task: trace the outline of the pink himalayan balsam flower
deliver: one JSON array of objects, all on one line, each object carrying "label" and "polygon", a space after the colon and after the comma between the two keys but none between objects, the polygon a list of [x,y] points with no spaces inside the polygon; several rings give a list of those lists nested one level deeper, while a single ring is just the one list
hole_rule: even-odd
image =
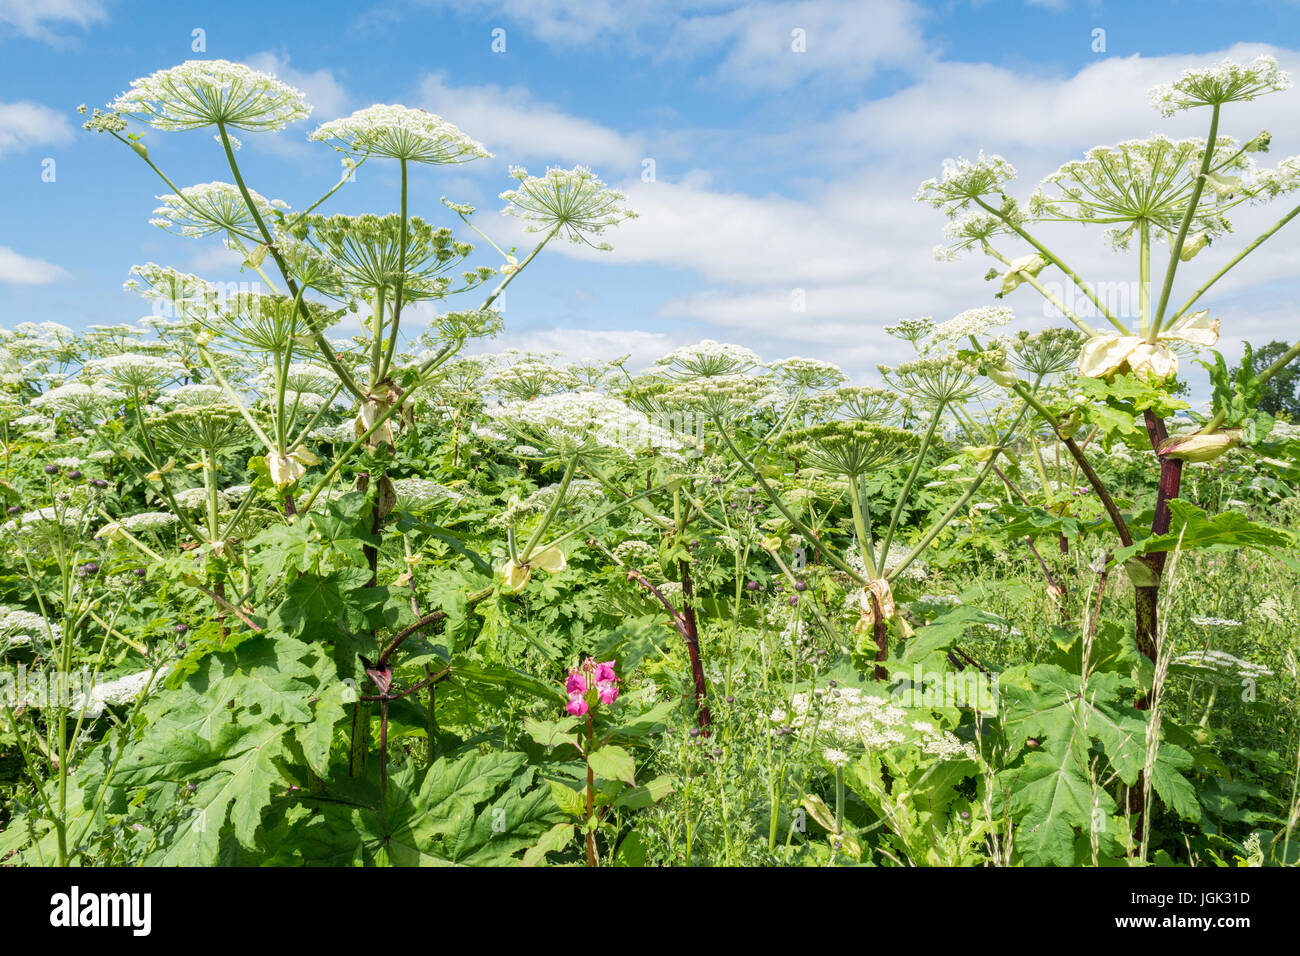
[{"label": "pink himalayan balsam flower", "polygon": [[602,704],[611,704],[618,698],[618,690],[615,682],[611,681],[598,684],[599,699]]},{"label": "pink himalayan balsam flower", "polygon": [[575,669],[570,671],[566,682],[565,689],[570,696],[585,694],[588,688],[586,678]]},{"label": "pink himalayan balsam flower", "polygon": [[611,660],[610,662],[596,663],[593,677],[597,683],[613,682],[618,680],[615,674],[614,667],[615,662]]},{"label": "pink himalayan balsam flower", "polygon": [[574,716],[580,716],[585,715],[588,711],[588,705],[586,701],[583,697],[576,697],[570,699],[566,706],[566,712]]}]

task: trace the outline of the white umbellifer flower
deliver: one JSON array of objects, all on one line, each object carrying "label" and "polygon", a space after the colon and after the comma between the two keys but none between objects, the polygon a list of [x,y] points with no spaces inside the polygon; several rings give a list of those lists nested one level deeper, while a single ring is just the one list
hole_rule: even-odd
[{"label": "white umbellifer flower", "polygon": [[577,166],[570,170],[550,167],[543,177],[531,177],[523,167],[512,167],[509,174],[521,183],[517,188],[500,193],[500,198],[508,202],[503,213],[516,216],[527,222],[529,232],[557,230],[575,243],[581,242],[603,250],[611,248],[605,243],[592,243],[586,236],[600,234],[608,227],[638,215],[620,204],[626,198],[623,193],[610,189],[586,167]]},{"label": "white umbellifer flower", "polygon": [[183,385],[159,395],[160,404],[176,408],[191,408],[228,405],[229,401],[223,389],[218,385],[198,383]]},{"label": "white umbellifer flower", "polygon": [[1172,663],[1198,669],[1215,672],[1237,678],[1253,678],[1273,676],[1273,671],[1265,666],[1238,658],[1226,652],[1217,650],[1197,650],[1174,659]]},{"label": "white umbellifer flower", "polygon": [[462,495],[438,483],[419,477],[409,477],[391,480],[400,506],[409,511],[417,511],[422,510],[439,501],[448,500],[454,501],[463,499]]},{"label": "white umbellifer flower", "polygon": [[577,377],[569,370],[555,366],[544,356],[525,355],[519,357],[509,356],[509,364],[494,368],[486,375],[485,387],[490,391],[511,398],[525,400],[549,393],[574,388],[579,384]]},{"label": "white umbellifer flower", "polygon": [[939,759],[976,759],[973,746],[961,742],[947,732],[919,722],[926,730],[919,730],[909,720],[909,712],[886,698],[870,695],[857,688],[846,686],[793,694],[789,709],[779,709],[770,716],[773,721],[800,730],[814,730],[818,737],[832,743],[836,749],[856,749],[879,750],[905,744],[916,747],[924,754]]},{"label": "white umbellifer flower", "polygon": [[823,751],[823,756],[829,763],[838,768],[844,766],[849,760],[849,756],[845,751],[834,748],[828,748]]},{"label": "white umbellifer flower", "polygon": [[1276,168],[1259,171],[1250,182],[1250,192],[1255,200],[1264,201],[1273,199],[1281,195],[1291,193],[1300,187],[1300,155],[1282,160]]},{"label": "white umbellifer flower", "polygon": [[70,529],[76,527],[85,515],[84,511],[75,507],[65,507],[61,512],[53,506],[49,506],[19,515],[0,526],[0,532],[11,532],[23,535],[46,529],[57,522]]},{"label": "white umbellifer flower", "polygon": [[54,458],[51,462],[61,468],[70,469],[80,468],[84,463],[82,459],[69,456]]},{"label": "white umbellifer flower", "polygon": [[277,80],[273,75],[224,60],[193,60],[133,81],[130,89],[111,104],[112,110],[137,117],[154,128],[166,130],[190,130],[218,124],[246,130],[277,130],[309,115],[311,111],[301,92]]},{"label": "white umbellifer flower", "polygon": [[408,161],[435,164],[454,164],[493,156],[481,144],[470,138],[454,125],[437,115],[421,109],[412,109],[404,106],[375,104],[345,117],[327,122],[310,134],[309,140],[327,142],[342,152],[357,156],[378,156]]},{"label": "white umbellifer flower", "polygon": [[959,341],[972,336],[980,336],[995,328],[1007,325],[1014,319],[1014,311],[1005,307],[987,306],[967,310],[947,321],[936,325],[926,339],[926,347],[931,348]]},{"label": "white umbellifer flower", "polygon": [[13,426],[19,428],[47,428],[53,426],[54,422],[50,419],[42,415],[27,415],[15,419],[9,423]]},{"label": "white umbellifer flower", "polygon": [[123,402],[126,398],[125,394],[102,385],[77,382],[70,382],[43,393],[32,400],[32,406],[56,413],[73,413],[92,418],[102,415],[106,408]]},{"label": "white umbellifer flower", "polygon": [[169,380],[185,375],[187,370],[177,362],[156,356],[133,353],[122,353],[89,360],[83,367],[83,374],[96,378],[104,378],[120,386],[136,389],[154,388]]},{"label": "white umbellifer flower", "polygon": [[73,701],[71,707],[74,712],[80,712],[89,717],[99,717],[107,706],[123,706],[133,704],[147,688],[151,691],[155,691],[170,668],[165,665],[155,673],[151,670],[142,671],[101,683],[95,683],[88,693],[82,693]]},{"label": "white umbellifer flower", "polygon": [[28,643],[34,638],[44,638],[48,636],[58,639],[62,634],[61,625],[48,621],[39,614],[23,609],[0,605],[0,637],[7,639],[11,644]]},{"label": "white umbellifer flower", "polygon": [[1016,169],[999,155],[986,156],[982,151],[974,162],[961,157],[954,163],[945,164],[941,177],[928,179],[920,185],[915,199],[943,210],[951,217],[965,211],[977,197],[1001,193],[1005,184],[1016,177]]},{"label": "white umbellifer flower", "polygon": [[493,420],[519,434],[530,443],[551,449],[564,456],[580,453],[590,455],[614,453],[633,457],[650,449],[665,457],[680,459],[678,451],[682,446],[668,431],[652,423],[646,415],[612,398],[591,390],[547,395],[530,400],[508,402],[487,411]]},{"label": "white umbellifer flower", "polygon": [[1286,90],[1293,85],[1289,74],[1279,68],[1275,58],[1266,55],[1257,57],[1251,64],[1240,64],[1226,59],[1214,67],[1186,70],[1174,83],[1154,86],[1148,94],[1151,104],[1166,116],[1172,116],[1178,110],[1252,100],[1261,95]]},{"label": "white umbellifer flower", "polygon": [[123,527],[132,532],[157,530],[178,523],[179,519],[176,515],[166,512],[158,512],[142,512],[121,518],[118,523]]},{"label": "white umbellifer flower", "polygon": [[761,364],[761,360],[757,354],[745,347],[706,339],[693,345],[678,348],[659,358],[656,363],[680,374],[703,377],[711,377],[742,372]]},{"label": "white umbellifer flower", "polygon": [[1183,341],[1199,348],[1212,346],[1218,341],[1220,320],[1209,318],[1209,309],[1184,316],[1159,332],[1155,343],[1149,343],[1139,335],[1095,335],[1084,344],[1079,360],[1079,373],[1089,377],[1104,377],[1127,370],[1140,377],[1155,382],[1165,381],[1176,375],[1178,370],[1178,355],[1164,342]]},{"label": "white umbellifer flower", "polygon": [[[156,197],[164,204],[154,210],[154,217],[150,223],[185,237],[198,238],[221,232],[249,232],[257,225],[238,187],[225,182],[212,182],[182,188],[181,195],[169,194]],[[268,201],[255,191],[249,190],[250,195],[264,221],[270,220],[272,208],[288,208],[280,200]]]},{"label": "white umbellifer flower", "polygon": [[800,357],[792,357],[769,362],[769,367],[781,376],[788,386],[793,388],[816,389],[828,388],[845,382],[848,378],[839,367],[831,363]]},{"label": "white umbellifer flower", "polygon": [[1243,622],[1231,619],[1211,617],[1191,617],[1192,623],[1201,627],[1230,627],[1234,628],[1243,626]]},{"label": "white umbellifer flower", "polygon": [[[196,487],[177,490],[172,493],[178,507],[189,510],[203,509],[207,507],[208,499],[207,490],[203,487]],[[224,499],[218,494],[218,505],[225,505]]]}]

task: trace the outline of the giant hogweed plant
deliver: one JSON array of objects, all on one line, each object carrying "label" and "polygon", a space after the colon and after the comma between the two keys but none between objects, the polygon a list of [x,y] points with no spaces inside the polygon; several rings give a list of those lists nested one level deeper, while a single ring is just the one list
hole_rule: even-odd
[{"label": "giant hogweed plant", "polygon": [[[1016,170],[998,156],[960,161],[921,185],[917,198],[947,213],[949,243],[936,251],[941,259],[977,250],[999,263],[988,277],[1001,279],[999,297],[1029,287],[1086,336],[1078,355],[1078,377],[1067,392],[1047,402],[1036,397],[995,349],[971,336],[966,354],[997,382],[1030,404],[1071,455],[1084,479],[1102,503],[1118,542],[1109,560],[1124,567],[1134,587],[1137,645],[1154,662],[1163,571],[1170,550],[1225,544],[1270,547],[1286,538],[1229,513],[1212,520],[1178,497],[1185,466],[1212,461],[1231,447],[1244,446],[1286,472],[1287,443],[1269,439],[1273,418],[1256,407],[1264,384],[1300,353],[1300,342],[1256,375],[1247,356],[1234,375],[1217,351],[1206,365],[1213,388],[1213,412],[1206,417],[1187,411],[1192,427],[1171,435],[1172,416],[1188,407],[1181,398],[1180,355],[1216,345],[1220,324],[1203,301],[1216,283],[1300,213],[1296,205],[1202,281],[1179,303],[1174,296],[1176,280],[1191,261],[1226,243],[1232,209],[1246,203],[1263,204],[1300,189],[1300,158],[1286,159],[1272,169],[1256,169],[1252,156],[1268,149],[1270,135],[1264,131],[1243,142],[1219,133],[1225,107],[1289,88],[1292,82],[1270,57],[1245,65],[1227,62],[1210,69],[1189,71],[1173,83],[1152,89],[1151,100],[1166,116],[1185,110],[1209,111],[1207,137],[1176,140],[1161,135],[1092,149],[1082,160],[1070,161],[1045,179],[1025,205],[1003,191]],[[1047,247],[1034,229],[1038,224],[1064,222],[1105,227],[1112,246],[1136,255],[1136,316],[1122,315],[1059,253]],[[1079,439],[1084,435],[1147,450],[1159,474],[1157,499],[1147,513],[1127,513],[1093,466]],[[1042,280],[1058,272],[1078,295],[1061,297]],[[1164,259],[1163,274],[1152,269]]]},{"label": "giant hogweed plant", "polygon": [[[113,520],[99,500],[90,502],[108,522],[99,532],[213,601],[217,632],[198,635],[145,719],[150,732],[128,746],[124,737],[105,742],[113,752],[100,767],[76,766],[56,750],[48,768],[63,795],[73,772],[93,777],[101,797],[112,787],[138,788],[162,800],[180,782],[184,804],[166,834],[166,860],[211,862],[221,850],[221,833],[233,831],[236,846],[252,849],[261,814],[286,772],[312,794],[327,792],[335,727],[350,723],[349,774],[364,774],[374,708],[379,709],[379,812],[375,821],[392,860],[392,820],[383,813],[386,799],[405,806],[443,774],[388,780],[389,708],[424,690],[431,697],[438,683],[473,679],[431,653],[420,633],[458,616],[444,658],[473,640],[464,618],[495,589],[449,584],[443,607],[429,614],[378,580],[385,519],[399,502],[399,484],[388,475],[399,428],[412,424],[416,397],[441,381],[444,368],[468,339],[497,332],[501,319],[492,305],[557,236],[606,248],[594,237],[633,214],[586,169],[550,170],[540,178],[512,168],[516,186],[501,197],[540,239],[522,260],[489,240],[504,264],[455,271],[474,248],[409,212],[412,164],[459,164],[491,154],[438,115],[398,106],[375,106],[322,125],[308,136],[343,153],[343,176],[296,213],[280,200],[267,200],[246,183],[234,134],[278,131],[311,113],[301,93],[269,75],[220,60],[192,62],[139,79],[105,111],[95,110],[85,126],[128,145],[167,188],[153,223],[184,238],[219,237],[261,281],[235,291],[154,263],[137,266],[129,283],[177,319],[157,323],[186,342],[193,368],[156,355],[124,350],[83,364],[78,374],[96,384],[65,386],[67,403],[103,411],[120,402],[126,416],[103,416],[131,447],[120,459],[168,508],[193,550],[170,557],[151,544],[139,520]],[[233,180],[180,187],[155,159],[136,125],[163,132],[205,130],[213,134]],[[396,214],[348,216],[316,213],[347,184],[360,164],[395,161],[400,181]],[[69,810],[44,799],[28,824],[44,857],[69,862]],[[497,279],[476,307],[436,315],[422,336],[423,352],[406,353],[415,306],[471,291]],[[254,487],[239,494],[220,487],[223,459],[251,440],[258,445]],[[403,689],[394,683],[397,656],[414,636],[422,677]],[[327,338],[330,328],[348,311],[362,315],[362,334],[348,343]],[[326,427],[341,405],[356,415],[348,435]],[[451,214],[477,234],[472,207],[443,200]],[[162,386],[191,378],[203,381],[166,394]],[[62,630],[65,645],[78,633],[79,617]],[[283,515],[266,526],[267,500]],[[203,487],[183,488],[197,469]],[[124,747],[131,753],[126,772],[118,773]],[[350,472],[355,492],[338,486]],[[96,802],[86,824],[104,809]],[[173,760],[179,746],[191,757]]]}]

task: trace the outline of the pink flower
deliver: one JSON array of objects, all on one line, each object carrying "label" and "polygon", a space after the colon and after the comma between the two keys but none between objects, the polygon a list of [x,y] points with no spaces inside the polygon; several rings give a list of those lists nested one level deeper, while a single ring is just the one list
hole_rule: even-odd
[{"label": "pink flower", "polygon": [[585,694],[588,689],[587,679],[575,669],[570,671],[565,686],[565,690],[570,696]]},{"label": "pink flower", "polygon": [[565,708],[570,715],[579,716],[585,715],[588,711],[588,705],[586,701],[583,697],[579,696],[570,699]]},{"label": "pink flower", "polygon": [[597,663],[595,667],[594,678],[598,683],[618,681],[613,667],[615,662],[611,660],[610,662]]},{"label": "pink flower", "polygon": [[611,704],[618,698],[618,690],[616,682],[612,681],[598,683],[597,687],[601,704]]}]

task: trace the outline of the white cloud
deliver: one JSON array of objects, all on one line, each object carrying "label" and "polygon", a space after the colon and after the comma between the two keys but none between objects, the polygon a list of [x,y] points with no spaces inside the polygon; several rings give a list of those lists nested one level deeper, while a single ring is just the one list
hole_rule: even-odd
[{"label": "white cloud", "polygon": [[524,87],[503,88],[495,85],[453,87],[447,84],[445,74],[435,73],[424,77],[419,86],[420,104],[449,120],[498,155],[514,161],[529,159],[553,160],[564,164],[579,163],[601,169],[628,170],[639,166],[645,149],[640,137],[630,137],[588,120],[566,114],[555,107],[535,100]]},{"label": "white cloud", "polygon": [[74,136],[71,125],[65,116],[48,107],[28,101],[20,101],[11,103],[0,103],[0,153],[19,152],[45,145],[63,145],[73,140]]},{"label": "white cloud", "polygon": [[315,123],[333,119],[349,111],[349,95],[330,69],[323,68],[310,72],[304,72],[291,66],[288,52],[268,50],[256,53],[243,61],[252,68],[271,73],[284,82],[302,91],[312,108],[311,121]]},{"label": "white cloud", "polygon": [[917,6],[904,0],[874,0],[847,4],[833,0],[806,0],[795,3],[744,4],[725,12],[682,18],[661,55],[666,58],[720,56],[716,79],[735,86],[758,89],[786,89],[814,78],[825,78],[838,83],[866,79],[883,67],[914,69],[927,59]]},{"label": "white cloud", "polygon": [[630,330],[602,330],[582,328],[553,328],[506,332],[490,343],[476,347],[467,354],[497,353],[511,348],[538,352],[559,351],[567,362],[602,362],[630,354],[627,366],[631,369],[645,368],[678,344],[686,344],[686,340],[679,341],[665,333]]},{"label": "white cloud", "polygon": [[67,275],[66,271],[59,266],[39,259],[24,256],[7,247],[0,246],[0,283],[24,285],[33,284],[49,284]]},{"label": "white cloud", "polygon": [[5,25],[21,36],[56,42],[63,39],[51,30],[49,25],[71,25],[85,29],[92,24],[108,19],[103,3],[98,0],[20,0],[0,0],[0,25]]}]

